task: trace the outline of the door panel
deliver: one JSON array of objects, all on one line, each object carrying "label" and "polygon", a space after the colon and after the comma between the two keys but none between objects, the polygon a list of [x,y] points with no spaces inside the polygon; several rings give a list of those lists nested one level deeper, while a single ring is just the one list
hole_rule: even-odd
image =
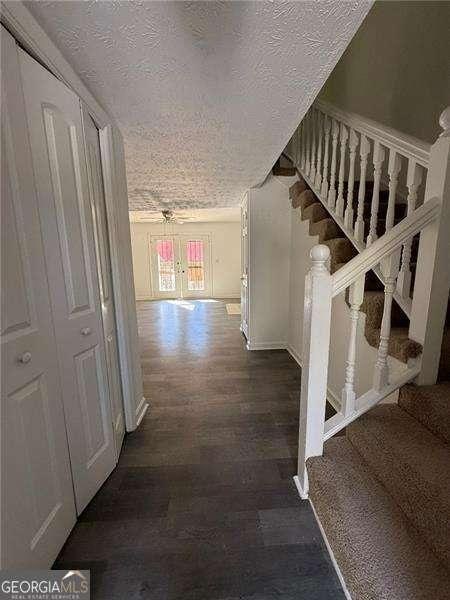
[{"label": "door panel", "polygon": [[183,297],[202,297],[209,296],[211,292],[210,274],[211,270],[210,265],[210,241],[208,235],[191,236],[185,235],[180,235],[179,238],[182,269],[181,268],[182,287]]},{"label": "door panel", "polygon": [[44,237],[44,249],[50,277],[49,282],[52,311],[54,319],[70,453],[77,509],[80,513],[112,470],[116,461],[106,368],[106,362],[92,218],[90,206],[80,103],[76,95],[24,52],[20,51],[19,57],[22,77],[38,199]]},{"label": "door panel", "polygon": [[160,236],[150,236],[150,249],[152,282],[153,296],[157,298],[177,298],[181,296],[181,286],[180,273],[181,267],[179,251],[179,244],[176,236],[170,236],[162,235]]},{"label": "door panel", "polygon": [[84,199],[82,195],[82,185],[79,179],[80,174],[76,172],[76,168],[79,163],[80,150],[74,126],[66,120],[65,116],[55,107],[44,107],[43,111],[45,127],[46,141],[57,219],[57,223],[65,284],[68,315],[86,311],[95,312],[92,290],[89,257],[85,255],[88,244],[86,228],[81,227],[86,220],[84,212]]},{"label": "door panel", "polygon": [[59,376],[44,252],[22,91],[16,45],[12,37],[2,27],[2,84],[1,219],[2,269],[1,273],[2,351],[2,402],[1,406],[2,450],[2,508],[1,568],[44,568],[51,565],[75,522],[75,509]]},{"label": "door panel", "polygon": [[99,133],[95,125],[85,108],[83,108],[83,121],[85,137],[86,158],[88,170],[91,207],[93,218],[97,266],[97,271],[99,279],[104,338],[105,342],[107,369],[116,451],[116,457],[119,455],[125,431],[122,391],[119,375],[120,369],[117,347],[117,334],[115,308],[112,293],[112,275],[110,257],[109,237],[100,153]]}]

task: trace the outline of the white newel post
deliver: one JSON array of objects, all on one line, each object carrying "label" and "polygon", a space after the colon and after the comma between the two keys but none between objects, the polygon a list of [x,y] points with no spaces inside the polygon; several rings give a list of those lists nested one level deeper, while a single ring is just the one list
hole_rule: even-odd
[{"label": "white newel post", "polygon": [[436,381],[438,370],[443,331],[449,294],[450,280],[449,258],[450,252],[450,106],[441,115],[439,122],[443,131],[441,135],[431,148],[429,166],[425,194],[425,202],[433,198],[438,198],[441,202],[441,212],[437,220],[423,230],[420,236],[416,274],[410,321],[409,337],[421,343],[423,348],[421,371],[417,379],[418,385],[433,385]]},{"label": "white newel post", "polygon": [[308,484],[306,468],[306,461],[309,457],[321,455],[323,450],[323,442],[327,388],[327,379],[330,333],[332,290],[328,261],[330,254],[329,248],[324,245],[315,245],[310,252],[312,266],[305,280],[302,366],[299,431],[298,473],[296,482],[302,497],[306,498],[308,494]]}]

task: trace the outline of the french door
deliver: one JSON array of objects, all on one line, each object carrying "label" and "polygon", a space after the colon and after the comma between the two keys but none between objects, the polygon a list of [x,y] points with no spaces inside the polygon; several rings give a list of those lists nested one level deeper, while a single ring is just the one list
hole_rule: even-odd
[{"label": "french door", "polygon": [[211,272],[210,241],[208,235],[163,235],[150,237],[150,248],[153,295],[157,298],[192,298],[205,297],[211,295]]}]

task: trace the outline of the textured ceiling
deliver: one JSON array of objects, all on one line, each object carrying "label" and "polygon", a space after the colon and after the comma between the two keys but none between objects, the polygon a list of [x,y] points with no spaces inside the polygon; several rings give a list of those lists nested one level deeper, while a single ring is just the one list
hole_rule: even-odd
[{"label": "textured ceiling", "polygon": [[326,0],[309,2],[151,2],[135,1],[25,2],[29,9],[54,41],[104,108],[114,116],[120,126],[125,143],[130,209],[153,210],[163,208],[198,208],[236,205],[247,189],[263,180],[371,6],[371,2]]}]

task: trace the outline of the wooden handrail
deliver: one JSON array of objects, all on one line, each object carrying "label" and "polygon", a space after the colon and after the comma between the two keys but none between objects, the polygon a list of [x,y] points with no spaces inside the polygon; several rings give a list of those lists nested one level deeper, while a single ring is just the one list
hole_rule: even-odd
[{"label": "wooden handrail", "polygon": [[332,293],[333,297],[341,293],[361,276],[379,264],[382,259],[388,256],[394,251],[401,248],[404,243],[413,236],[418,233],[437,218],[440,211],[441,203],[438,198],[432,198],[415,210],[358,255],[352,259],[332,275]]},{"label": "wooden handrail", "polygon": [[415,159],[417,163],[427,168],[429,163],[431,144],[425,142],[414,137],[403,133],[365,117],[351,112],[342,110],[335,106],[327,102],[320,100],[316,100],[313,106],[323,112],[341,122],[367,135],[372,139],[380,142],[387,147],[395,149],[403,156]]}]

